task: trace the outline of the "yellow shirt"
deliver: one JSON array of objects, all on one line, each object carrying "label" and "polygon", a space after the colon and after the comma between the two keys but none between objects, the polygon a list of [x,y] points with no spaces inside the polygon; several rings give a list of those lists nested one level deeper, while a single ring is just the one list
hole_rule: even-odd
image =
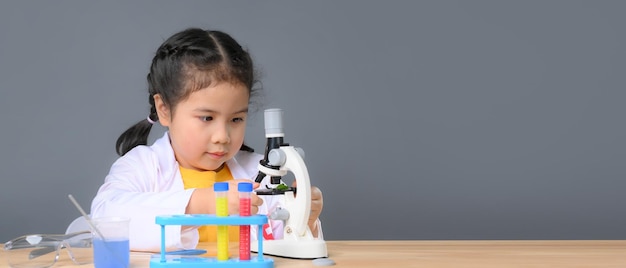
[{"label": "yellow shirt", "polygon": [[[227,165],[223,165],[225,166],[217,172],[213,171],[199,171],[180,167],[181,175],[185,189],[196,188],[206,188],[213,187],[215,182],[222,182],[234,179]],[[199,234],[199,242],[215,242],[216,240],[217,229],[215,225],[208,225],[206,226],[202,226],[198,228]],[[230,241],[239,241],[239,226],[228,226]]]}]

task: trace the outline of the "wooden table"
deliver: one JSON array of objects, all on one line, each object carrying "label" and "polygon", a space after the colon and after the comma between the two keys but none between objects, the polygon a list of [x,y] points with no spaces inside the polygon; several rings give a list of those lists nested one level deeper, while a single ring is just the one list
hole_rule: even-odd
[{"label": "wooden table", "polygon": [[[552,267],[626,267],[626,240],[579,241],[565,240],[563,241],[327,241],[330,258],[336,262],[335,267],[468,267]],[[295,260],[276,257],[272,257],[275,262],[275,267],[315,267],[311,260]],[[131,267],[149,267],[149,254],[131,252]],[[66,254],[62,254],[60,259],[54,267],[93,267],[93,265],[75,266],[69,259]],[[0,252],[0,267],[8,267],[5,252]],[[201,243],[200,248],[208,248],[210,253],[212,245]],[[237,245],[231,245],[231,252],[237,253]]]}]

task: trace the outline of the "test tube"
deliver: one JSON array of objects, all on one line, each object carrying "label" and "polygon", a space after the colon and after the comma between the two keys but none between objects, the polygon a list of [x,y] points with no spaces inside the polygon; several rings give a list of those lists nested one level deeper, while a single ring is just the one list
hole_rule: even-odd
[{"label": "test tube", "polygon": [[[219,182],[214,184],[214,189],[216,200],[216,216],[220,217],[224,216],[228,216],[228,192],[229,186],[227,182]],[[217,261],[223,261],[228,260],[229,255],[228,252],[228,244],[229,240],[228,225],[217,225]]]},{"label": "test tube", "polygon": [[[240,207],[239,210],[240,216],[251,216],[251,201],[252,183],[243,182],[238,184],[239,199],[239,203]],[[239,260],[250,260],[250,225],[240,225],[239,246]]]}]

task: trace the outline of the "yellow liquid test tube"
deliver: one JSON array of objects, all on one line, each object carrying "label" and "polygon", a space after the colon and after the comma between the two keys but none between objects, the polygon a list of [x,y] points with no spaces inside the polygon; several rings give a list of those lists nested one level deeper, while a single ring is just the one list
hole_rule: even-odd
[{"label": "yellow liquid test tube", "polygon": [[[216,216],[228,216],[228,183],[224,182],[219,182],[214,184],[214,190],[216,198]],[[228,226],[224,225],[217,225],[217,234],[216,238],[217,242],[217,261],[223,261],[228,260],[229,256],[228,249],[229,237]]]}]

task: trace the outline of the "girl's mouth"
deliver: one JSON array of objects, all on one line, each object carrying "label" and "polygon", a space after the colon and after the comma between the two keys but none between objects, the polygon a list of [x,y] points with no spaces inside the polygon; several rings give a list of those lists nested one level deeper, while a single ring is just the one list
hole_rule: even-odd
[{"label": "girl's mouth", "polygon": [[208,155],[212,158],[218,159],[221,158],[227,154],[224,152],[216,152],[214,153],[208,153]]}]

